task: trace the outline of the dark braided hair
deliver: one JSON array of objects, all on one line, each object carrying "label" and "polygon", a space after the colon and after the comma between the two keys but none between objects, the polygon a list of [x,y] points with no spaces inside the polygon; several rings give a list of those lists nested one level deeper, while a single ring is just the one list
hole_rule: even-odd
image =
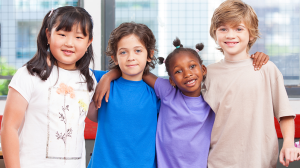
[{"label": "dark braided hair", "polygon": [[[169,76],[172,76],[169,74],[171,74],[169,69],[170,67],[170,62],[173,57],[177,54],[181,52],[189,52],[195,56],[198,60],[201,66],[203,62],[203,61],[200,56],[199,56],[197,51],[191,48],[184,48],[180,41],[180,40],[177,36],[176,38],[173,42],[173,44],[176,48],[168,55],[166,59],[165,59],[162,57],[158,57],[158,64],[162,64],[165,63],[166,71],[167,71]],[[204,48],[204,45],[201,43],[197,43],[195,47],[200,51]],[[203,78],[203,82],[205,78],[205,76],[204,75]]]}]

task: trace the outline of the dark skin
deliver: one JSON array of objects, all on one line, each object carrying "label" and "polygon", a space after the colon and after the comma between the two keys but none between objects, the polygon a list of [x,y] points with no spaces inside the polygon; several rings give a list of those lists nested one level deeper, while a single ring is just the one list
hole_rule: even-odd
[{"label": "dark skin", "polygon": [[[109,95],[110,89],[110,82],[120,77],[121,75],[121,71],[116,69],[113,69],[104,75],[100,80],[96,88],[93,98],[94,103],[96,107],[96,108],[100,108],[103,97],[105,96],[105,101],[108,102]],[[256,52],[255,54],[251,55],[251,57],[253,60],[253,62],[254,70],[258,70],[265,64],[269,61],[269,56],[261,52]],[[150,73],[147,75],[143,75],[143,79],[147,84],[153,88],[156,80],[157,78],[154,74]],[[155,79],[148,82],[147,81],[148,76],[151,80],[151,78]]]}]

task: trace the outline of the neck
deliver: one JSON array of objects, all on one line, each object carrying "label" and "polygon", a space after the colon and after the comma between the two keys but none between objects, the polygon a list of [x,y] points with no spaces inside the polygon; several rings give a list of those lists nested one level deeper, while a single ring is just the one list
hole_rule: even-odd
[{"label": "neck", "polygon": [[136,81],[141,81],[142,79],[142,77],[143,73],[135,75],[128,75],[122,72],[122,78],[127,79],[125,80]]},{"label": "neck", "polygon": [[246,48],[245,50],[237,54],[232,54],[224,52],[225,59],[229,61],[237,61],[244,60],[250,58],[249,54],[246,52]]}]

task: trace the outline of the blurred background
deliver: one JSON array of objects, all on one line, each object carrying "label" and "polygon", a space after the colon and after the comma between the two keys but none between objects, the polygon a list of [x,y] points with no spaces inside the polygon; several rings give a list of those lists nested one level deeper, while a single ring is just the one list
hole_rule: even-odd
[{"label": "blurred background", "polygon": [[[210,21],[215,8],[219,6],[224,0],[0,0],[0,116],[3,112],[9,83],[16,70],[25,64],[28,60],[32,58],[37,49],[36,40],[44,15],[53,8],[64,6],[77,6],[84,7],[92,16],[94,23],[94,39],[93,44],[95,56],[95,69],[107,70],[109,57],[104,54],[109,36],[112,30],[123,22],[128,22],[132,21],[145,24],[153,31],[157,41],[158,52],[155,56],[166,57],[174,48],[172,44],[175,37],[179,37],[184,46],[193,48],[198,43],[202,42],[205,47],[200,53],[205,65],[208,65],[219,61],[223,56],[216,48],[217,46],[214,41],[209,35]],[[261,37],[255,44],[250,51],[251,54],[257,51],[266,53],[277,66],[283,75],[286,88],[292,107],[296,113],[300,114],[300,58],[300,0],[244,0],[244,2],[252,6],[258,15]],[[157,65],[152,72],[157,75],[163,77],[167,77],[164,65]],[[94,140],[86,140],[87,158],[87,164],[89,160],[89,153],[92,152]],[[94,136],[96,126],[93,126],[92,131]],[[3,160],[0,158],[0,168],[2,164]],[[279,139],[280,146],[283,139]],[[279,163],[277,167],[282,167]]]}]

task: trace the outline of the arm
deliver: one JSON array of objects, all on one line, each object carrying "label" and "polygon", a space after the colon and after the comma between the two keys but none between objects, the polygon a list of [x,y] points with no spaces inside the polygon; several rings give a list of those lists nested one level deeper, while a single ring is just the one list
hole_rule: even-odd
[{"label": "arm", "polygon": [[88,113],[87,112],[87,117],[92,121],[97,123],[97,122],[98,111],[94,103],[94,101],[92,101],[89,106]]},{"label": "arm", "polygon": [[[294,136],[295,130],[294,117],[292,116],[288,116],[286,117],[281,117],[280,122],[281,131],[283,136],[284,141],[283,142],[283,146],[280,152],[280,157],[279,155],[280,161],[280,163],[284,164],[282,165],[288,167],[290,162],[292,162],[300,159],[299,155],[298,155],[300,152],[300,150],[294,146]],[[285,157],[285,162],[284,160]]]},{"label": "arm", "polygon": [[158,77],[153,74],[150,72],[148,74],[144,74],[143,77],[143,79],[145,82],[146,83],[151,87],[154,88],[155,83]]},{"label": "arm", "polygon": [[261,52],[256,52],[256,53],[251,55],[251,58],[253,58],[253,65],[255,70],[257,70],[261,69],[262,65],[265,65],[269,60],[269,56]]},{"label": "arm", "polygon": [[118,69],[114,69],[108,72],[109,73],[104,74],[98,83],[96,87],[95,93],[94,94],[93,99],[95,106],[95,107],[99,108],[101,107],[101,103],[104,96],[105,94],[105,99],[107,103],[108,101],[110,89],[110,85],[111,81],[112,81],[119,78],[122,74],[120,70]]},{"label": "arm", "polygon": [[26,100],[19,92],[14,89],[10,87],[8,94],[3,117],[1,131],[1,140],[3,153],[5,164],[7,168],[20,168],[19,147],[19,145],[18,130],[23,120],[28,104]]}]

